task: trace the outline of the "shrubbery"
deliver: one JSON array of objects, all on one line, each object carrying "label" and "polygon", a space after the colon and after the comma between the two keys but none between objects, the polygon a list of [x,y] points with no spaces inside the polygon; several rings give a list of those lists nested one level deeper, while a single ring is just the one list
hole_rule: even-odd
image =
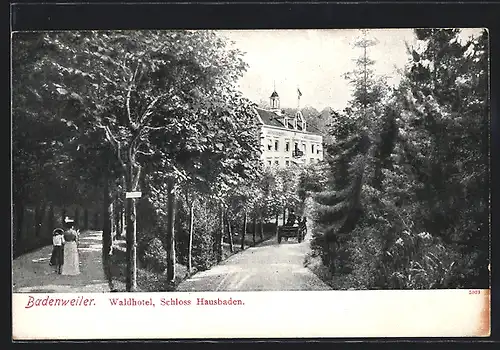
[{"label": "shrubbery", "polygon": [[[351,76],[355,91],[350,106],[341,113],[335,113],[332,134],[336,138],[326,157],[329,168],[324,172],[330,180],[315,196],[313,216],[315,221],[312,248],[329,272],[331,283],[338,289],[380,289],[489,288],[488,175],[486,138],[487,110],[487,32],[462,44],[458,38],[458,30],[447,29],[415,30],[422,46],[413,50],[409,65],[398,88],[391,92],[384,91],[384,87],[367,67],[360,66]],[[433,64],[421,64],[424,57]],[[470,91],[465,99],[464,91]]]}]

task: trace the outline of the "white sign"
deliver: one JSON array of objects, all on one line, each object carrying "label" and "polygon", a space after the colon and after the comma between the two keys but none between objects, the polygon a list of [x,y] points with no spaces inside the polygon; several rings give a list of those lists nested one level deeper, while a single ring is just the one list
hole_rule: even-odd
[{"label": "white sign", "polygon": [[126,192],[126,198],[140,198],[142,194],[141,192]]}]

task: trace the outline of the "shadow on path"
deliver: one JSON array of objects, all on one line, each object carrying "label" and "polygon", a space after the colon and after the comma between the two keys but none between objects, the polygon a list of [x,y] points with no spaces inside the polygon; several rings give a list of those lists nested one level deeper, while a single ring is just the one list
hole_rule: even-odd
[{"label": "shadow on path", "polygon": [[50,256],[52,251],[52,246],[47,246],[21,256],[13,260],[12,272],[13,274],[13,293],[43,293],[86,292],[109,292],[111,288],[110,282],[106,275],[102,257],[102,231],[83,231],[80,236],[80,240],[78,249],[80,262],[80,274],[75,276],[69,276],[57,274],[54,268],[49,265]]}]

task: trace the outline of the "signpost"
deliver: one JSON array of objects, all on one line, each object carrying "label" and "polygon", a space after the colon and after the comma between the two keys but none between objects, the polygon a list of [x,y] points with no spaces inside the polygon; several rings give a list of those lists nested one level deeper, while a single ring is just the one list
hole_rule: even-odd
[{"label": "signpost", "polygon": [[137,271],[136,258],[137,260],[136,251],[136,214],[135,199],[142,197],[142,192],[138,191],[132,191],[130,192],[126,192],[125,196],[127,200],[126,214],[127,218],[127,264],[127,291],[136,291],[137,285]]}]

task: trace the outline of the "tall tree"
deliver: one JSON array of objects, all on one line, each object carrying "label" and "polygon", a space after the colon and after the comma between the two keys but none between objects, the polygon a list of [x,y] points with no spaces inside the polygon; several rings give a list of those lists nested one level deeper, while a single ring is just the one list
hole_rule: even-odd
[{"label": "tall tree", "polygon": [[375,75],[373,66],[375,62],[370,58],[369,51],[370,47],[376,45],[378,41],[368,38],[368,32],[363,31],[362,35],[354,44],[354,48],[361,49],[361,55],[355,60],[356,66],[352,72],[348,72],[344,76],[352,88],[352,98],[344,112],[332,112],[331,133],[333,141],[327,148],[326,161],[331,167],[327,172],[330,178],[325,190],[315,195],[316,204],[315,219],[317,226],[316,241],[323,254],[323,260],[333,271],[342,266],[344,271],[349,271],[347,252],[349,244],[353,239],[349,236],[357,227],[365,209],[363,199],[370,196],[373,168],[376,162],[374,156],[379,138],[379,121],[383,111],[383,106],[388,94],[385,78]]}]

